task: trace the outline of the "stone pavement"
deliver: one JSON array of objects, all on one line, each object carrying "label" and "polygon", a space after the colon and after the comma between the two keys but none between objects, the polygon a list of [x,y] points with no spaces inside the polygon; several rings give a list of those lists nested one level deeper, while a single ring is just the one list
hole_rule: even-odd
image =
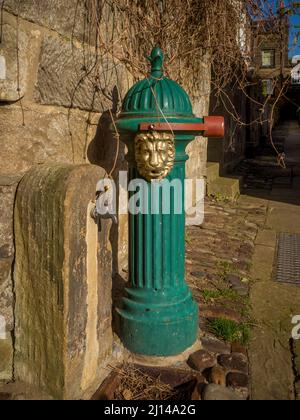
[{"label": "stone pavement", "polygon": [[[253,323],[248,295],[251,284],[251,269],[255,238],[265,222],[267,208],[264,203],[249,203],[248,197],[242,197],[235,203],[206,199],[205,222],[201,227],[188,227],[186,234],[186,275],[195,299],[199,305],[200,320],[199,320],[202,349],[192,354],[186,363],[179,363],[169,368],[151,368],[123,365],[118,368],[97,392],[94,399],[125,398],[130,395],[132,399],[146,399],[151,397],[156,400],[157,390],[166,384],[172,389],[169,399],[181,399],[182,395],[185,399],[222,400],[245,400],[249,398],[250,386],[248,355],[247,348],[250,336],[250,330]],[[149,387],[155,390],[154,394],[149,392],[145,386],[141,392],[140,382],[146,382],[150,379],[145,377],[145,372],[155,379],[160,378],[164,384],[149,383]],[[177,397],[179,390],[181,397]]]},{"label": "stone pavement", "polygon": [[188,363],[191,367],[200,371],[206,379],[206,384],[200,397],[205,400],[226,400],[249,399],[250,382],[247,350],[251,327],[253,323],[248,294],[252,283],[251,272],[255,240],[259,231],[264,226],[267,208],[264,203],[249,202],[247,196],[241,196],[237,203],[216,201],[211,199],[206,201],[205,222],[201,227],[192,227],[187,230],[187,280],[199,305],[201,340],[204,351],[200,352],[191,357]]},{"label": "stone pavement", "polygon": [[288,285],[276,283],[273,279],[274,269],[274,259],[276,252],[276,238],[278,233],[300,233],[300,177],[298,176],[300,167],[300,129],[297,123],[290,122],[280,128],[285,134],[285,149],[288,167],[293,169],[293,176],[288,183],[284,181],[286,171],[282,171],[281,185],[278,178],[273,179],[272,187],[269,191],[247,190],[252,196],[247,199],[251,202],[267,206],[267,213],[264,226],[257,237],[254,255],[252,275],[254,281],[251,291],[251,305],[253,309],[253,315],[256,320],[256,325],[250,347],[250,353],[252,388],[252,399],[259,400],[289,400],[300,399],[300,368],[299,364],[300,350],[299,342],[292,340],[292,318],[300,313],[300,286]]}]

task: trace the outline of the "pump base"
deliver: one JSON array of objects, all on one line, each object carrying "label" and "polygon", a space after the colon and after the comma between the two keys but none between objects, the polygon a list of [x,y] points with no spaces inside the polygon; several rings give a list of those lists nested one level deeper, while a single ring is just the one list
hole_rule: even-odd
[{"label": "pump base", "polygon": [[130,289],[126,292],[130,295],[123,299],[123,309],[117,309],[120,319],[120,331],[123,343],[126,348],[133,353],[139,355],[161,357],[166,357],[179,355],[194,345],[197,340],[199,327],[198,307],[192,298],[191,292],[187,289],[183,299],[176,302],[169,298],[163,299],[163,294],[157,299],[159,303],[151,303],[152,299],[147,298],[147,303],[142,301],[135,296],[141,292]]}]

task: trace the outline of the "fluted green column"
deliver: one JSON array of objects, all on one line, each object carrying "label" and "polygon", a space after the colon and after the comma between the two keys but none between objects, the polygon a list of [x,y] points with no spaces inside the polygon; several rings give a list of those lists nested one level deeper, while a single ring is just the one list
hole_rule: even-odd
[{"label": "fluted green column", "polygon": [[[121,322],[121,337],[126,347],[134,353],[152,356],[169,356],[179,354],[194,344],[197,338],[198,324],[198,307],[193,301],[191,293],[185,281],[185,224],[184,195],[185,165],[187,158],[184,147],[194,138],[190,136],[176,136],[176,158],[173,170],[167,178],[170,182],[175,181],[176,186],[170,189],[169,195],[163,186],[165,181],[152,181],[157,194],[152,195],[150,181],[146,184],[148,189],[139,195],[145,203],[138,202],[138,207],[148,210],[146,214],[129,214],[129,275],[130,287],[125,290],[127,295],[123,300],[123,308],[119,310]],[[130,180],[141,178],[133,165],[130,170]],[[129,200],[136,193],[130,192]],[[170,214],[163,213],[170,207]],[[132,166],[134,161],[129,158]]]},{"label": "fluted green column", "polygon": [[[162,178],[168,174],[167,179],[181,184],[168,193],[162,188],[166,180],[146,182],[146,189],[135,205],[143,210],[149,210],[136,214],[129,213],[129,285],[123,300],[123,305],[118,311],[120,318],[121,338],[126,347],[134,353],[151,356],[172,356],[182,353],[196,342],[198,329],[198,308],[185,281],[185,223],[184,194],[185,166],[187,158],[186,147],[200,132],[191,132],[190,124],[203,123],[203,119],[196,118],[193,112],[190,98],[181,86],[164,75],[163,66],[164,56],[161,48],[155,47],[148,58],[151,63],[151,71],[148,77],[136,83],[128,92],[123,103],[122,110],[116,122],[117,129],[128,149],[130,180],[143,179],[137,171],[141,169],[148,180],[154,177]],[[139,146],[141,138],[144,142],[145,131],[150,139],[145,148]],[[155,160],[162,162],[163,172],[157,175]],[[150,192],[153,182],[156,188],[162,187],[157,197]],[[130,192],[129,201],[134,199],[136,192]],[[163,147],[170,141],[172,150]],[[165,212],[166,205],[170,205],[170,213]],[[168,158],[175,164],[169,167]],[[159,126],[160,122],[165,124],[163,130]],[[174,163],[174,144],[176,150]],[[144,172],[150,168],[150,173]]]}]

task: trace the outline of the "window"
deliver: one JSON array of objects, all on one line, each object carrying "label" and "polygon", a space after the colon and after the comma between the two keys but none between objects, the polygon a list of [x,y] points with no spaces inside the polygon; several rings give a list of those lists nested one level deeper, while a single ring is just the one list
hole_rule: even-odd
[{"label": "window", "polygon": [[275,50],[262,50],[262,67],[265,68],[274,68],[275,66]]}]

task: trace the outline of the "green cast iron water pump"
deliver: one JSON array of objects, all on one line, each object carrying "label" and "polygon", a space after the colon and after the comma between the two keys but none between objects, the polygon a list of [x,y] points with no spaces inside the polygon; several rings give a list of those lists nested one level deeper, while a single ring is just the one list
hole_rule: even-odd
[{"label": "green cast iron water pump", "polygon": [[[140,179],[147,187],[140,196],[137,206],[144,211],[129,213],[129,285],[123,300],[122,308],[117,309],[119,317],[121,338],[125,346],[135,354],[151,356],[172,356],[180,354],[192,346],[197,340],[199,324],[198,307],[185,280],[185,221],[184,198],[185,165],[188,158],[186,147],[197,135],[219,137],[224,136],[224,118],[217,117],[196,118],[193,113],[190,98],[180,85],[164,76],[163,69],[164,54],[159,47],[155,47],[150,55],[151,71],[149,77],[135,84],[128,92],[123,103],[122,111],[116,123],[123,142],[127,145],[130,181]],[[166,180],[170,182],[177,181],[181,187],[172,189],[170,194],[165,194],[163,186]],[[154,197],[151,189],[154,185],[158,194]],[[168,212],[162,211],[167,203]],[[129,199],[134,195],[130,192]]]}]

